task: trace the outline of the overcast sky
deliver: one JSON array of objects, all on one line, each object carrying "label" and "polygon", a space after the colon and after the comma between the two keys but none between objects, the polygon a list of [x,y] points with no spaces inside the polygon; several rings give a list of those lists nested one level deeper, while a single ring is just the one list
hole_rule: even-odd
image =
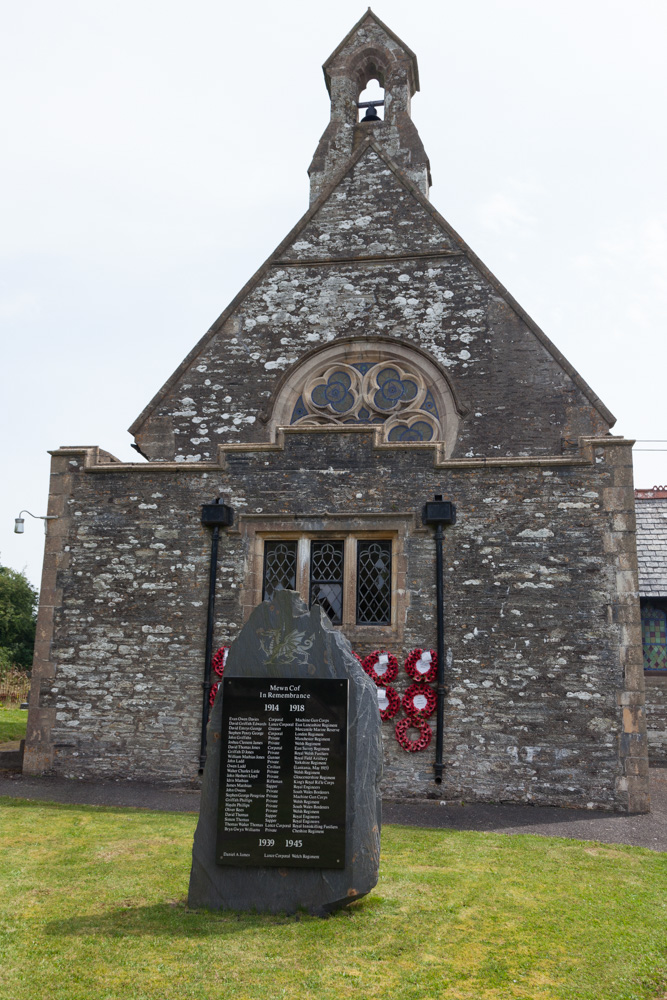
[{"label": "overcast sky", "polygon": [[[2,412],[4,485],[0,508],[0,560],[39,582],[43,543],[41,523],[27,519],[24,536],[13,535],[13,520],[22,507],[41,515],[46,511],[50,449],[63,444],[98,444],[124,460],[138,460],[126,429],[224,307],[308,208],[307,166],[328,120],[329,103],[320,66],[366,8],[362,2],[313,3],[295,0],[241,4],[208,0],[23,0],[4,4],[0,41],[1,127],[5,150],[0,162],[2,193],[0,312],[3,336]],[[618,418],[614,432],[638,439],[667,438],[665,406],[667,291],[667,168],[665,124],[667,4],[662,0],[558,0],[411,0],[379,0],[374,10],[418,55],[421,83],[412,114],[431,160],[434,204],[553,340]],[[636,485],[667,482],[667,452],[635,453]]]}]

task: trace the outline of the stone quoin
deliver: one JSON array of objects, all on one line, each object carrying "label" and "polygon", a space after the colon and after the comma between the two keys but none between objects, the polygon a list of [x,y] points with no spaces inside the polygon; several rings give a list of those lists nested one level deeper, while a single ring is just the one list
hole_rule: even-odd
[{"label": "stone quoin", "polygon": [[[647,746],[630,441],[610,434],[615,419],[590,387],[429,202],[430,165],[409,110],[419,83],[416,55],[369,9],[323,65],[332,113],[310,166],[311,202],[305,215],[194,348],[130,428],[143,460],[124,464],[98,447],[63,447],[53,451],[48,528],[24,767],[28,774],[186,782],[198,780],[212,529],[201,524],[201,507],[219,497],[234,510],[234,524],[220,531],[212,648],[232,643],[259,602],[284,587],[323,607],[361,658],[380,649],[396,655],[401,669],[392,685],[401,697],[413,681],[402,668],[411,650],[436,648],[434,529],[422,523],[421,508],[437,494],[457,504],[458,522],[444,531],[446,685],[442,785],[433,784],[434,740],[420,752],[406,752],[395,739],[395,719],[383,722],[385,796],[527,802],[641,812],[649,809]],[[381,114],[361,122],[360,94],[372,79],[385,91]]]}]

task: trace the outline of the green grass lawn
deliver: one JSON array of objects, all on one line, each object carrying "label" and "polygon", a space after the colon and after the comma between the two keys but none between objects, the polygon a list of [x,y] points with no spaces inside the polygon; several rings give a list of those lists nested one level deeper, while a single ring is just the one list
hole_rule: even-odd
[{"label": "green grass lawn", "polygon": [[28,711],[15,708],[8,708],[0,706],[0,743],[24,739],[26,734],[27,719]]},{"label": "green grass lawn", "polygon": [[394,827],[383,829],[381,882],[369,896],[329,919],[189,911],[185,902],[195,815],[60,805],[0,799],[0,997],[9,1000],[264,1000],[278,998],[425,1000],[436,998],[551,1000],[650,1000],[667,992],[667,855],[643,849],[558,839]]}]

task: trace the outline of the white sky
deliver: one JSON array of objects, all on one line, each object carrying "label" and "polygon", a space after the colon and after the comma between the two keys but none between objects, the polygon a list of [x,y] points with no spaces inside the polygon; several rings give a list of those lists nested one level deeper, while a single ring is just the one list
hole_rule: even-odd
[{"label": "white sky", "polygon": [[[321,64],[363,13],[364,0],[319,4],[297,0],[241,4],[206,0],[23,0],[3,5],[0,41],[0,131],[6,147],[0,163],[3,204],[0,229],[0,319],[4,346],[1,396],[5,484],[0,502],[0,560],[39,582],[43,542],[41,523],[26,518],[25,535],[13,535],[13,520],[22,507],[42,515],[46,509],[50,449],[63,444],[99,444],[122,459],[136,460],[126,429],[224,307],[308,208],[307,168],[329,114]],[[565,354],[619,419],[613,432],[637,438],[667,438],[665,403],[667,291],[666,6],[663,0],[466,0],[379,0],[373,10],[418,54],[421,83],[412,114],[430,157],[434,183],[431,200]],[[667,452],[636,453],[636,485],[667,482]]]}]

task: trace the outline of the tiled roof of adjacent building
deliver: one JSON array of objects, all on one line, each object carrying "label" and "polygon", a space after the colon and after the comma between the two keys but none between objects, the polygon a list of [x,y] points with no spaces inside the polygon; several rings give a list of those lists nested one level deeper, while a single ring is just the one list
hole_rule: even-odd
[{"label": "tiled roof of adjacent building", "polygon": [[639,576],[639,592],[642,597],[667,597],[667,487],[658,486],[651,489],[635,491],[635,504],[637,528],[637,545]]}]

